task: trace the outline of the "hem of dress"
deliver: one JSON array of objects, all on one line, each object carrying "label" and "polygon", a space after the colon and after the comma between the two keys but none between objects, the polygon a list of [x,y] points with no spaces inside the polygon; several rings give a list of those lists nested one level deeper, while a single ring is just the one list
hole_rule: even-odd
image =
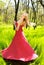
[{"label": "hem of dress", "polygon": [[[3,56],[4,59],[9,60],[17,61],[26,62],[30,62],[35,60],[39,57],[37,56],[39,55],[33,54],[33,56],[31,59],[27,58],[28,59],[22,58],[17,59],[15,58],[4,58]],[[34,55],[36,55],[36,57],[34,57]]]}]

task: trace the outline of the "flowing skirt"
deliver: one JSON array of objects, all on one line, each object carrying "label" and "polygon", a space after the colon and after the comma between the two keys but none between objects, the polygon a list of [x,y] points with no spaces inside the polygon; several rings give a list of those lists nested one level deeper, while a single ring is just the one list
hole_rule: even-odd
[{"label": "flowing skirt", "polygon": [[28,42],[25,38],[22,32],[19,31],[18,33],[17,31],[9,47],[3,50],[2,53],[2,57],[6,59],[14,60],[18,60],[26,62],[24,61],[30,61],[36,59],[38,56],[34,51]]}]

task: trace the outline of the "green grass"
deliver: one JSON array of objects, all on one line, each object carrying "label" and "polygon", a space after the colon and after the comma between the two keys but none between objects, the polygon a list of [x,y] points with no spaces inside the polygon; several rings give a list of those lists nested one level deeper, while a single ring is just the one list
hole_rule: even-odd
[{"label": "green grass", "polygon": [[[26,37],[29,43],[34,49],[37,54],[38,54],[38,58],[32,63],[28,64],[31,65],[44,65],[44,26],[40,26],[36,27],[35,31],[33,28],[29,28],[28,26],[27,30],[25,27],[23,30]],[[0,25],[0,50],[1,50],[9,46],[15,34],[15,30],[14,32],[12,25]],[[6,65],[6,63],[0,55],[0,65]]]}]

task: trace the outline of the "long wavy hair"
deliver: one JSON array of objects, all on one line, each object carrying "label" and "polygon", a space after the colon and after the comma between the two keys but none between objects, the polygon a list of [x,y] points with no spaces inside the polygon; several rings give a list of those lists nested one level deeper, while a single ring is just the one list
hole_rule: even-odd
[{"label": "long wavy hair", "polygon": [[26,26],[27,27],[29,23],[28,15],[29,14],[26,13],[22,14],[21,19],[21,21],[23,21],[24,22],[25,20]]}]

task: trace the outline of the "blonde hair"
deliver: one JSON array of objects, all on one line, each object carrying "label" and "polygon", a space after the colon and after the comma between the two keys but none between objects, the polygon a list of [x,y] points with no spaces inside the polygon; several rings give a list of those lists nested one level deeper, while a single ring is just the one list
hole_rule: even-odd
[{"label": "blonde hair", "polygon": [[22,23],[24,20],[28,26],[29,22],[28,15],[29,14],[25,13],[23,14],[22,14],[21,19]]},{"label": "blonde hair", "polygon": [[26,24],[27,25],[29,25],[28,15],[29,14],[26,13],[22,14],[21,18],[19,19],[21,20],[18,20],[17,24],[18,22],[18,27],[17,25],[16,30],[18,30],[21,24],[22,26],[23,24],[26,25],[22,22],[24,22],[25,19]]}]

